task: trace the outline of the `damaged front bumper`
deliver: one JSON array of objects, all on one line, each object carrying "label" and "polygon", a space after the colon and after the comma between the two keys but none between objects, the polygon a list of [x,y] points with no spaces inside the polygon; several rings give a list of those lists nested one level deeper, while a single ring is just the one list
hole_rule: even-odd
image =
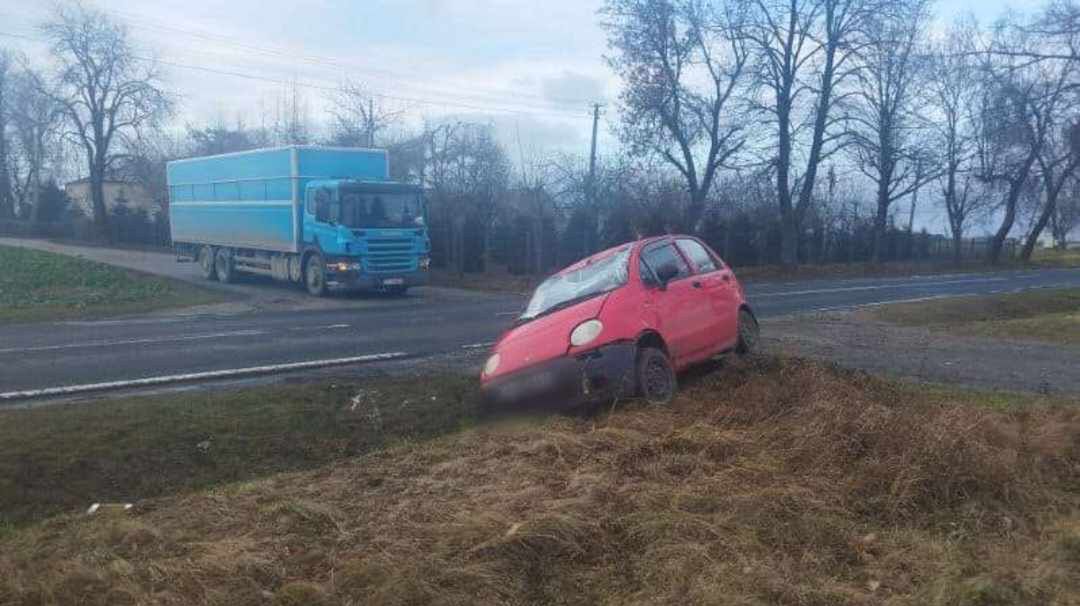
[{"label": "damaged front bumper", "polygon": [[550,406],[560,408],[569,408],[589,402],[632,396],[636,390],[635,370],[637,349],[635,344],[629,340],[612,343],[572,356],[565,356],[529,367],[502,377],[498,377],[483,385],[482,392],[485,402],[492,406]]}]

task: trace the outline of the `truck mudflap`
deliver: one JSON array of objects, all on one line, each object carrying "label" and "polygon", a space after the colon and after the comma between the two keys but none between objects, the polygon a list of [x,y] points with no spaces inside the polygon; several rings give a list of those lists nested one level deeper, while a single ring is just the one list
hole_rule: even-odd
[{"label": "truck mudflap", "polygon": [[636,392],[636,344],[630,341],[618,341],[572,356],[565,356],[541,363],[493,380],[482,387],[482,394],[485,404],[492,408],[512,407],[565,409],[587,403],[633,396]]}]

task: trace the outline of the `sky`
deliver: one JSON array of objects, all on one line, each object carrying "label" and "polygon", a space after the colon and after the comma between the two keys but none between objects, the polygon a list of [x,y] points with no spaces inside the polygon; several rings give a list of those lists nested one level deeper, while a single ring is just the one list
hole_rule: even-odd
[{"label": "sky", "polygon": [[[166,71],[169,87],[180,94],[178,123],[204,124],[213,122],[257,124],[273,113],[273,105],[287,82],[297,81],[314,116],[320,114],[329,90],[345,78],[365,84],[386,106],[403,111],[413,123],[450,116],[491,123],[516,162],[553,151],[588,154],[593,102],[605,104],[599,139],[601,154],[618,146],[612,131],[620,83],[605,63],[606,41],[598,13],[603,0],[313,0],[301,3],[276,0],[84,0],[126,22],[143,53],[157,57]],[[0,0],[0,45],[20,50],[33,57],[45,58],[42,43],[10,35],[39,37],[35,27],[49,16],[53,4],[23,0]],[[940,24],[970,10],[983,22],[992,20],[1008,6],[1026,11],[1041,2],[993,0],[939,0],[936,10]],[[940,219],[921,212],[919,223],[932,226]]]}]

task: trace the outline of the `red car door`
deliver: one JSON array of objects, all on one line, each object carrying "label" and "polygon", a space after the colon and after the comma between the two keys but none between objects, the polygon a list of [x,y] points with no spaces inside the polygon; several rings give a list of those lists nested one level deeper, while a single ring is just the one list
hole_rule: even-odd
[{"label": "red car door", "polygon": [[728,349],[735,345],[737,337],[737,324],[739,299],[732,273],[705,245],[691,238],[679,238],[676,242],[679,249],[691,263],[695,272],[693,279],[709,298],[715,318],[712,329],[713,338],[711,346],[714,353]]},{"label": "red car door", "polygon": [[[690,266],[669,240],[646,246],[641,255],[641,269],[643,279],[653,282],[646,299],[646,306],[655,319],[656,327],[667,344],[676,366],[680,367],[711,355],[714,341],[715,317],[710,299],[696,282]],[[665,271],[669,272],[670,278],[663,286],[660,282]]]}]

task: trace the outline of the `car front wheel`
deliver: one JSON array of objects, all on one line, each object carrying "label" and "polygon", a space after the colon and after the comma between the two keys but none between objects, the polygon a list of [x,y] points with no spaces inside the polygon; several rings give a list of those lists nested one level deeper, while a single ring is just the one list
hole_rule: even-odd
[{"label": "car front wheel", "polygon": [[754,352],[757,348],[760,336],[760,329],[757,321],[751,313],[746,309],[740,309],[738,316],[738,342],[736,348],[737,353],[745,355]]},{"label": "car front wheel", "polygon": [[677,380],[675,371],[668,357],[662,350],[650,347],[642,349],[639,353],[637,363],[637,380],[639,393],[649,404],[658,405],[666,405],[673,399],[677,389]]}]

